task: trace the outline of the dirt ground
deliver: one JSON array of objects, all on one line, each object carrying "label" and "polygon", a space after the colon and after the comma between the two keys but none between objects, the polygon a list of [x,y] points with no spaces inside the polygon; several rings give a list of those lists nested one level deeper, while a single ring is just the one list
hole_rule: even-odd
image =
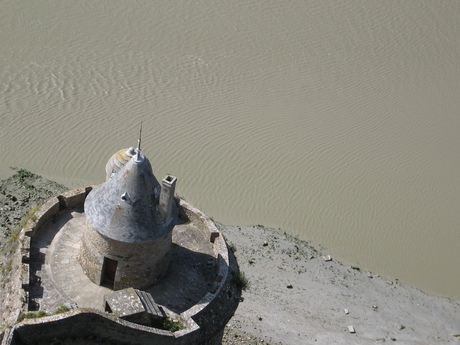
[{"label": "dirt ground", "polygon": [[396,280],[392,281],[371,272],[364,272],[357,267],[345,266],[301,241],[281,231],[257,226],[249,227],[220,225],[221,230],[235,252],[241,269],[250,281],[250,288],[243,294],[244,298],[227,328],[233,331],[241,331],[254,337],[246,341],[230,343],[235,344],[366,344],[393,342],[404,344],[460,344],[460,301],[430,295]]}]

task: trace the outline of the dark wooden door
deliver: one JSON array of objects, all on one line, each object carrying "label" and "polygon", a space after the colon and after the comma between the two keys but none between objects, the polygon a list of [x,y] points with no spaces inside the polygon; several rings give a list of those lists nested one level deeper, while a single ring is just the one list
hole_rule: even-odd
[{"label": "dark wooden door", "polygon": [[107,285],[111,288],[113,288],[113,284],[115,280],[116,271],[117,269],[118,261],[112,259],[106,258],[104,258],[104,264],[103,281],[103,285]]}]

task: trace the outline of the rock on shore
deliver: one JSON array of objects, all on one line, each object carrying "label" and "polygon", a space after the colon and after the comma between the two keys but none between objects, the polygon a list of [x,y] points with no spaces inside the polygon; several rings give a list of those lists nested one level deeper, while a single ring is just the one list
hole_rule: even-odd
[{"label": "rock on shore", "polygon": [[[370,344],[387,342],[405,344],[460,344],[460,303],[446,298],[429,295],[397,281],[391,281],[370,272],[363,272],[356,267],[345,266],[301,241],[281,231],[258,226],[227,226],[218,224],[238,260],[241,269],[251,283],[243,295],[244,299],[226,328],[223,344],[280,344],[284,345],[311,344]],[[30,209],[51,197],[67,189],[63,186],[23,170],[19,170],[16,174],[0,183],[0,247],[4,248],[8,236]],[[9,258],[0,258],[2,263]]]}]

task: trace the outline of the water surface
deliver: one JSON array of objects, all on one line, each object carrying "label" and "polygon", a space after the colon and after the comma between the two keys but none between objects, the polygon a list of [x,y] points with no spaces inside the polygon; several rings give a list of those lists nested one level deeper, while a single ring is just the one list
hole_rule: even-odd
[{"label": "water surface", "polygon": [[140,120],[144,124],[142,144],[158,179],[170,172],[178,177],[178,192],[218,221],[233,224],[261,224],[281,228],[323,247],[335,258],[411,284],[431,293],[460,298],[460,228],[460,133],[460,3],[456,1],[275,1],[172,1],[156,3],[149,1],[41,1],[3,1],[0,5],[0,175],[6,175],[9,166],[21,166],[72,187],[103,182],[105,163],[116,150],[136,145]]}]

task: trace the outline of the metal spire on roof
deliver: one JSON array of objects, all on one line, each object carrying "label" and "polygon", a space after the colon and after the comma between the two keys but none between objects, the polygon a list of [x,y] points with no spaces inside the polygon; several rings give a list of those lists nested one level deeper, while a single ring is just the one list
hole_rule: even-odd
[{"label": "metal spire on roof", "polygon": [[142,126],[142,122],[141,120],[140,131],[138,141],[138,145],[136,149],[136,154],[134,158],[134,161],[137,163],[141,163],[143,161],[143,157],[141,155],[141,142]]},{"label": "metal spire on roof", "polygon": [[140,153],[141,149],[141,142],[142,126],[142,122],[141,120],[140,128],[140,132],[138,140],[138,145],[137,149]]}]

